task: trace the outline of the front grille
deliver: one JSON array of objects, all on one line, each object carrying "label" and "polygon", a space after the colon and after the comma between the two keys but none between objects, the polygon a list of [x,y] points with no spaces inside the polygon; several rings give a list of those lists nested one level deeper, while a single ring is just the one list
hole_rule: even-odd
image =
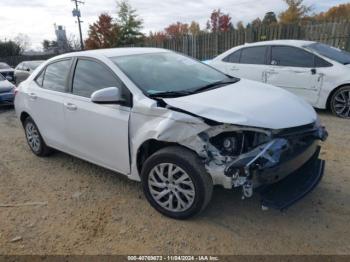
[{"label": "front grille", "polygon": [[311,123],[306,125],[295,127],[283,129],[276,131],[275,134],[276,137],[285,137],[292,136],[300,134],[305,134],[314,132],[317,128],[315,123]]}]

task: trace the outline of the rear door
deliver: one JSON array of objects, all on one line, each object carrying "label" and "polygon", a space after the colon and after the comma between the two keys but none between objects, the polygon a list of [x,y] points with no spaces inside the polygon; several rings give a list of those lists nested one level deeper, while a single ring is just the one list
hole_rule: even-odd
[{"label": "rear door", "polygon": [[251,80],[260,81],[260,82],[264,80],[263,73],[266,69],[267,47],[265,46],[256,46],[250,47],[243,48],[233,53],[229,56],[225,58],[227,71],[228,74],[236,77],[249,79]]},{"label": "rear door", "polygon": [[65,124],[63,112],[63,104],[67,95],[69,74],[72,63],[72,59],[62,59],[54,62],[48,65],[31,83],[27,90],[28,101],[31,115],[38,127],[46,143],[49,145],[62,150],[65,150],[66,141],[65,132]]},{"label": "rear door", "polygon": [[127,175],[130,172],[128,127],[131,104],[121,105],[96,104],[92,102],[90,98],[92,93],[103,88],[112,87],[118,87],[122,89],[126,100],[130,101],[131,94],[110,68],[98,60],[87,58],[79,58],[76,63],[72,81],[71,94],[64,100],[64,112],[69,150],[73,154],[92,162]]},{"label": "rear door", "polygon": [[270,64],[265,72],[265,82],[285,89],[297,95],[302,97],[310,103],[314,104],[317,102],[320,90],[321,89],[324,75],[315,67],[315,61],[316,57],[311,53],[299,48],[291,46],[271,46],[269,58],[269,64]]}]

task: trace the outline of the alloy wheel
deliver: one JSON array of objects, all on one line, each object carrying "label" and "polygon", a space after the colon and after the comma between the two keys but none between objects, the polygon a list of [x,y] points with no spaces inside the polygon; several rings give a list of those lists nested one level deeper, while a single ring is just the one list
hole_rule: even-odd
[{"label": "alloy wheel", "polygon": [[27,140],[29,145],[33,151],[37,152],[39,151],[41,146],[41,142],[40,138],[39,133],[36,127],[33,123],[28,123],[26,126],[25,131],[26,129],[26,134]]},{"label": "alloy wheel", "polygon": [[333,107],[337,115],[344,118],[350,118],[350,90],[341,90],[334,98],[333,103]]},{"label": "alloy wheel", "polygon": [[190,208],[194,202],[195,196],[195,188],[193,182],[191,178],[183,169],[176,165],[171,163],[162,163],[155,166],[151,171],[148,177],[148,186],[152,197],[156,202],[160,206],[165,209],[174,212],[181,212],[186,210]]}]

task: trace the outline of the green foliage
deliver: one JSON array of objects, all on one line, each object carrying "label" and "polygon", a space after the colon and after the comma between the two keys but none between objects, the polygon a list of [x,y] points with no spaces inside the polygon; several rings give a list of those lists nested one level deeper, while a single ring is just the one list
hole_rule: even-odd
[{"label": "green foliage", "polygon": [[143,23],[142,19],[139,19],[135,9],[133,9],[127,0],[123,0],[118,3],[118,17],[116,21],[119,28],[119,35],[118,33],[119,39],[119,45],[126,45],[135,44],[144,36],[140,31],[142,28],[142,23]]},{"label": "green foliage", "polygon": [[280,23],[285,24],[296,24],[302,21],[307,15],[311,10],[311,7],[303,4],[303,0],[284,0],[288,6],[287,10],[286,10],[279,15]]},{"label": "green foliage", "polygon": [[16,56],[21,54],[21,48],[18,44],[13,41],[4,41],[6,42],[0,41],[0,57],[15,56]]},{"label": "green foliage", "polygon": [[265,16],[262,22],[265,26],[266,25],[276,24],[277,22],[276,14],[273,12],[267,12],[265,15]]}]

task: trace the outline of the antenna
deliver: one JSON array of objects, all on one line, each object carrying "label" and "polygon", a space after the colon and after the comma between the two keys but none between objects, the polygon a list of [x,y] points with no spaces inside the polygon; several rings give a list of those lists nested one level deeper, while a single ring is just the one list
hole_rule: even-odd
[{"label": "antenna", "polygon": [[79,9],[79,4],[84,4],[84,2],[79,0],[70,0],[75,3],[75,10],[74,8],[72,12],[73,16],[73,17],[77,17],[77,21],[79,29],[80,40],[81,50],[85,49],[84,48],[84,45],[82,35],[81,25],[82,21],[80,20],[81,14],[80,10]]}]

